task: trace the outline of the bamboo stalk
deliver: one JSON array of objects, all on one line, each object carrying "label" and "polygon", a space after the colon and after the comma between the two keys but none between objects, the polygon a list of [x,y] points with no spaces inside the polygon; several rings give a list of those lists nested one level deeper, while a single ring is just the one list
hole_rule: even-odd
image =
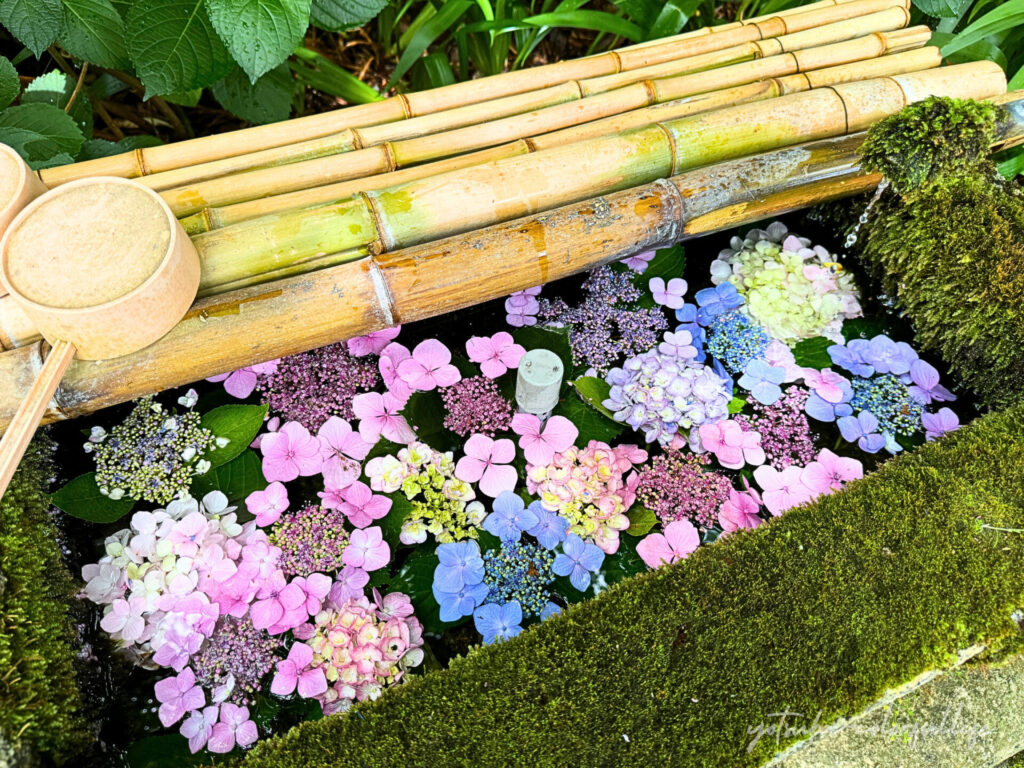
[{"label": "bamboo stalk", "polygon": [[[620,87],[606,78],[575,81],[396,122],[362,128],[349,129],[329,136],[154,174],[142,178],[143,183],[155,190],[165,190],[248,170],[280,166],[403,140],[433,136],[444,147],[458,146],[466,141],[462,136],[479,134],[472,126],[507,118],[510,132],[521,133],[528,118],[524,114],[544,109],[534,119],[551,120],[559,114],[564,124],[576,124],[599,112],[614,113],[651,104],[649,91],[640,86],[603,100],[585,98]],[[616,77],[629,78],[621,84],[636,83],[658,77],[708,70],[777,54],[847,40],[878,32],[891,32],[906,26],[910,17],[905,7],[895,6],[879,12],[781,37],[767,39],[624,73]],[[445,156],[451,151],[435,152],[428,159]],[[581,101],[585,102],[576,110],[566,103]],[[457,128],[465,128],[461,135],[448,135]],[[917,45],[923,45],[931,35],[929,31]],[[397,147],[388,147],[383,154],[396,151]],[[560,105],[561,110],[544,110]]]},{"label": "bamboo stalk", "polygon": [[[473,229],[654,180],[698,166],[812,140],[859,131],[910,102],[931,94],[983,98],[1005,91],[1005,74],[993,62],[978,62],[906,75],[849,83],[705,113],[522,156],[511,157],[362,194],[338,204],[270,215],[194,237],[204,263],[200,292],[213,293],[218,285],[231,284],[317,255],[350,251],[364,247],[383,252]],[[357,216],[362,225],[349,229],[349,223]],[[371,208],[372,218],[358,212]]]},{"label": "bamboo stalk", "polygon": [[716,109],[845,82],[902,74],[938,67],[942,61],[938,48],[928,47],[786,77],[776,78],[675,100],[489,149],[379,175],[336,183],[219,207],[211,207],[180,220],[188,233],[194,235],[272,213],[335,202],[359,193],[383,188],[499,159],[537,151]]},{"label": "bamboo stalk", "polygon": [[[75,417],[147,394],[262,361],[303,351],[388,326],[438,315],[579,272],[622,257],[711,232],[748,224],[804,206],[873,189],[881,179],[860,171],[856,152],[864,135],[854,134],[737,160],[446,239],[199,301],[171,334],[147,349],[122,358],[98,363],[74,362],[43,419],[47,422]],[[4,429],[30,386],[45,354],[43,343],[0,354],[0,429]],[[1024,109],[1015,109],[1014,120],[1002,127],[1001,145],[1024,140]],[[1024,91],[993,100],[1022,102]]]},{"label": "bamboo stalk", "polygon": [[[803,60],[794,53],[785,54],[668,80],[638,82],[613,91],[525,113],[432,135],[381,144],[355,151],[214,178],[174,188],[162,188],[161,196],[179,217],[193,214],[205,207],[225,205],[361,177],[394,171],[398,168],[484,148],[642,108],[658,102],[801,71]],[[806,61],[818,66],[835,65],[871,58],[892,50],[898,51],[925,45],[931,33],[923,28],[881,33],[823,46],[806,55]]]},{"label": "bamboo stalk", "polygon": [[331,135],[345,130],[393,122],[572,81],[616,73],[801,30],[856,17],[897,5],[909,7],[909,0],[845,0],[837,3],[815,4],[749,20],[738,24],[714,27],[639,46],[633,46],[585,58],[561,62],[458,83],[418,93],[404,94],[378,102],[173,144],[136,150],[130,153],[39,171],[40,178],[49,187],[87,176],[110,175],[133,178]]}]

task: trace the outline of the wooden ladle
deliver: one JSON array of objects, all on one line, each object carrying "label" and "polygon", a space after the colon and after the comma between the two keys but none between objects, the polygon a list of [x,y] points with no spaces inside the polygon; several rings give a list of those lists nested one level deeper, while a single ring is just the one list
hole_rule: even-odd
[{"label": "wooden ladle", "polygon": [[0,244],[0,282],[35,324],[51,347],[37,378],[0,441],[0,496],[5,490],[47,406],[73,358],[94,360],[118,357],[142,349],[165,335],[185,315],[199,289],[200,263],[195,248],[163,200],[152,190],[131,180],[112,177],[96,177],[67,183],[34,199],[13,218]]}]

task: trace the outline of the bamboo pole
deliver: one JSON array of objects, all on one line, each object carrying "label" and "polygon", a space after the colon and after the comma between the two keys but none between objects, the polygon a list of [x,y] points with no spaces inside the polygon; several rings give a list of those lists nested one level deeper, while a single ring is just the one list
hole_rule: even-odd
[{"label": "bamboo pole", "polygon": [[[855,134],[778,150],[764,155],[740,159],[442,240],[199,301],[188,315],[167,337],[146,349],[123,358],[97,363],[74,362],[43,419],[47,422],[75,417],[141,396],[284,355],[292,354],[399,323],[428,318],[567,276],[645,250],[761,220],[808,205],[867,191],[877,186],[880,177],[861,172],[856,153],[864,134]],[[41,342],[0,355],[0,430],[4,429],[29,388],[47,349]],[[1001,127],[1000,147],[1024,141],[1024,91],[993,100],[1015,100],[1014,119]]]},{"label": "bamboo pole", "polygon": [[382,252],[462,232],[665,177],[698,166],[812,140],[859,131],[913,101],[932,95],[984,98],[1005,91],[1005,74],[993,62],[977,62],[911,74],[844,84],[732,107],[525,155],[507,158],[366,193],[334,205],[274,214],[196,236],[194,240],[204,262],[200,294],[216,292],[218,286],[234,284],[326,254],[349,252],[364,248]]},{"label": "bamboo pole", "polygon": [[[922,47],[932,35],[925,26],[907,30],[879,33],[800,52],[804,57],[789,53],[681,77],[636,83],[614,91],[432,135],[381,144],[363,149],[219,177],[167,189],[164,175],[150,177],[150,183],[161,189],[161,195],[178,216],[192,215],[204,207],[224,205],[392,171],[404,167],[484,148],[650,106],[655,103],[771,77],[799,73],[805,62],[817,66],[838,65],[875,57],[888,52]],[[176,176],[183,173],[206,173],[187,168],[171,173]]]},{"label": "bamboo pole", "polygon": [[[154,174],[141,178],[142,182],[156,190],[165,190],[244,171],[285,165],[420,137],[433,137],[446,149],[429,155],[428,160],[451,154],[450,148],[468,144],[464,136],[481,133],[472,126],[489,123],[494,130],[494,121],[508,117],[509,131],[520,134],[530,119],[550,121],[558,117],[564,125],[585,121],[595,114],[620,112],[650,104],[653,94],[638,83],[658,77],[708,70],[779,54],[849,40],[878,32],[892,32],[905,26],[910,20],[909,12],[900,5],[882,11],[788,35],[762,40],[623,73],[622,86],[637,82],[636,88],[617,90],[618,95],[603,99],[585,99],[622,87],[606,78],[572,81],[542,89],[376,126],[348,129],[329,136]],[[907,36],[905,45],[925,45],[931,32],[923,26],[924,36],[917,44],[909,41],[916,36]],[[397,151],[397,147],[383,147],[380,155],[383,159]],[[881,50],[901,50],[899,45],[892,43]],[[839,53],[832,57],[831,64],[842,63]],[[581,102],[577,109],[567,102]],[[449,133],[459,128],[465,129],[459,134]],[[559,110],[545,108],[560,106]]]},{"label": "bamboo pole", "polygon": [[578,59],[462,82],[422,92],[399,95],[382,101],[192,140],[39,171],[40,178],[49,188],[84,176],[107,175],[137,177],[336,134],[344,130],[394,122],[576,80],[612,74],[737,45],[759,39],[778,36],[868,14],[896,5],[909,8],[910,0],[843,0],[787,10],[739,23],[708,28],[662,40]]},{"label": "bamboo pole", "polygon": [[683,98],[476,152],[379,175],[336,183],[219,207],[209,207],[180,221],[188,233],[194,235],[268,214],[336,202],[354,195],[500,159],[524,154],[717,109],[841,83],[909,73],[938,67],[942,60],[937,47],[926,47],[910,51],[785,77],[776,78]]}]

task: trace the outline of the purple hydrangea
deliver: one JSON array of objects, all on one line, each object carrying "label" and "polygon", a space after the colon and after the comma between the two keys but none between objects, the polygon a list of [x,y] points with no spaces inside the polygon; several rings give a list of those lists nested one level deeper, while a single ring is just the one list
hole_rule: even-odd
[{"label": "purple hydrangea", "polygon": [[849,442],[856,442],[861,449],[868,453],[876,453],[887,445],[887,438],[877,432],[879,425],[877,418],[869,411],[864,410],[855,416],[848,416],[840,418],[837,423],[843,438]]},{"label": "purple hydrangea", "polygon": [[696,293],[695,298],[699,307],[696,316],[697,322],[703,326],[708,326],[718,316],[739,308],[745,303],[745,298],[741,295],[733,284],[726,282],[714,287],[706,288]]},{"label": "purple hydrangea", "polygon": [[591,574],[599,571],[603,563],[605,555],[603,551],[593,543],[585,542],[575,534],[569,534],[562,545],[563,551],[556,556],[552,568],[553,572],[560,576],[568,576],[573,587],[582,592],[589,588],[591,580]]}]

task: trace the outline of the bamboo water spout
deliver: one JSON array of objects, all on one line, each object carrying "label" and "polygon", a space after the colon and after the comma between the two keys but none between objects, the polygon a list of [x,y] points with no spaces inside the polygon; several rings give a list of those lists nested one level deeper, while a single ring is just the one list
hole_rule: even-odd
[{"label": "bamboo water spout", "polygon": [[[123,359],[87,365],[74,362],[43,420],[50,421],[71,418],[140,396],[269,359],[295,353],[402,322],[426,318],[569,275],[635,253],[875,188],[880,178],[860,171],[856,152],[864,136],[856,134],[806,144],[733,161],[442,240],[199,301],[187,316],[164,340]],[[4,428],[24,394],[45,350],[40,343],[0,354],[0,429]],[[1024,91],[994,100],[1013,103],[1012,119],[1001,127],[999,148],[1024,141]]]},{"label": "bamboo water spout", "polygon": [[904,74],[935,68],[942,64],[939,49],[930,46],[849,64],[808,71],[797,75],[775,78],[678,99],[642,109],[483,150],[396,171],[218,207],[207,208],[182,220],[183,227],[192,235],[220,228],[265,215],[341,201],[354,195],[501,159],[525,154],[718,109],[847,82]]},{"label": "bamboo water spout", "polygon": [[327,136],[349,129],[389,123],[576,80],[612,74],[793,32],[853,18],[898,5],[909,9],[911,0],[827,0],[749,20],[715,27],[579,59],[462,82],[422,92],[400,95],[383,101],[187,141],[41,171],[40,177],[49,188],[85,176],[106,175],[136,177]]},{"label": "bamboo water spout", "polygon": [[[147,180],[179,216],[190,215],[205,207],[224,205],[392,171],[405,167],[557,130],[687,96],[819,68],[850,63],[923,46],[932,34],[925,26],[907,30],[875,33],[838,43],[768,57],[703,72],[661,80],[646,80],[611,91],[533,111],[428,135],[390,142],[287,164],[268,163],[269,167],[228,175],[217,175],[235,163],[236,159],[150,176]],[[207,180],[170,188],[167,183],[188,175],[208,176]],[[903,8],[895,8],[902,24],[905,19]]]},{"label": "bamboo water spout", "polygon": [[[768,38],[716,51],[621,73],[622,82],[603,78],[575,80],[549,87],[381,125],[349,129],[324,137],[149,175],[142,180],[153,189],[164,190],[249,170],[273,167],[379,146],[381,157],[398,156],[394,143],[435,136],[444,148],[439,157],[467,144],[465,139],[450,133],[460,128],[472,135],[481,133],[475,126],[485,124],[492,127],[501,118],[514,125],[522,123],[527,114],[549,123],[557,119],[568,125],[650,104],[656,95],[640,83],[688,72],[699,72],[853,39],[881,32],[892,32],[906,26],[911,16],[903,6],[894,6],[883,11],[774,38]],[[851,50],[825,54],[826,64],[813,65],[813,57],[796,63],[796,72],[925,44],[932,34],[925,26],[914,35],[876,41],[874,54],[870,41]],[[604,99],[588,98],[615,90]],[[622,88],[635,83],[635,89]]]}]

